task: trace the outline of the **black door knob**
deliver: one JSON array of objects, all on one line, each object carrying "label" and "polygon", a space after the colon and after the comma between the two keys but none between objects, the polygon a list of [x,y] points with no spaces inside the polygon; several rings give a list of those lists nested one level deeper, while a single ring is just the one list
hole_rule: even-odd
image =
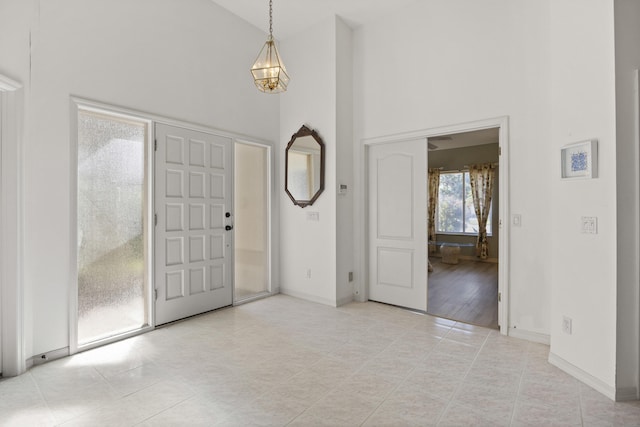
[{"label": "black door knob", "polygon": [[226,212],[225,215],[225,217],[229,218],[231,216],[230,212]]},{"label": "black door knob", "polygon": [[227,225],[225,226],[225,230],[226,230],[228,231],[233,229],[233,226]]}]

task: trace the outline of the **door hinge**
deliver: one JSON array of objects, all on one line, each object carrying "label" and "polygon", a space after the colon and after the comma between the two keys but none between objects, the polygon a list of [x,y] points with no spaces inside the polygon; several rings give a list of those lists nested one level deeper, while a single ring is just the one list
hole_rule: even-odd
[{"label": "door hinge", "polygon": [[158,296],[158,290],[156,289],[154,289],[154,298],[157,302]]},{"label": "door hinge", "polygon": [[501,302],[501,292],[499,292],[498,295],[498,302]]},{"label": "door hinge", "polygon": [[157,151],[157,139],[154,139],[154,151]]},{"label": "door hinge", "polygon": [[154,214],[154,225],[157,226],[158,222],[158,218],[157,214]]},{"label": "door hinge", "polygon": [[500,145],[498,148],[498,154],[500,157],[501,154],[501,150],[502,152]]}]

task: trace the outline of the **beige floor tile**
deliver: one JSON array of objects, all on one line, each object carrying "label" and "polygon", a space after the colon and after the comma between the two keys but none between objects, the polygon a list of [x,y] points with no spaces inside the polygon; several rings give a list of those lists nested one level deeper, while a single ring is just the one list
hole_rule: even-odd
[{"label": "beige floor tile", "polygon": [[495,427],[509,426],[510,420],[505,418],[499,419],[494,419],[487,415],[478,413],[467,407],[457,404],[451,403],[447,408],[441,417],[438,423],[439,427]]},{"label": "beige floor tile", "polygon": [[582,418],[580,412],[579,407],[573,407],[553,406],[527,401],[520,401],[516,403],[512,423],[513,426],[538,426],[542,425],[569,426],[578,427],[582,425]]},{"label": "beige floor tile", "polygon": [[313,426],[317,425],[326,426],[350,426],[361,425],[367,418],[379,405],[383,399],[377,399],[373,400],[354,395],[347,395],[340,393],[330,393],[321,399],[306,410],[291,422],[290,426]]},{"label": "beige floor tile", "polygon": [[447,406],[446,402],[435,398],[426,394],[417,394],[409,395],[402,393],[398,393],[391,396],[381,404],[373,414],[368,418],[364,424],[366,426],[435,426]]},{"label": "beige floor tile", "polygon": [[496,331],[417,314],[379,303],[352,303],[337,309],[281,295],[195,317],[131,339],[35,367],[20,377],[0,381],[0,425],[39,426],[67,425],[88,426],[138,425],[149,426],[201,425],[214,426],[277,425],[308,426],[408,426],[415,425],[466,426],[537,425],[640,426],[640,402],[615,403],[547,362],[549,347],[501,335]]}]

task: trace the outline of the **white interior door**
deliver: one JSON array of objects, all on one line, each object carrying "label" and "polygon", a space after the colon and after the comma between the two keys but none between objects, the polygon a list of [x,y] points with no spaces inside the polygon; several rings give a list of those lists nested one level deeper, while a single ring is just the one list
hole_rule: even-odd
[{"label": "white interior door", "polygon": [[233,271],[232,256],[232,139],[162,124],[156,124],[155,212],[157,216],[155,246],[156,325],[165,323],[232,304],[233,299],[232,290]]},{"label": "white interior door", "polygon": [[423,311],[427,309],[427,145],[426,138],[415,140],[369,146],[369,153],[369,299]]}]

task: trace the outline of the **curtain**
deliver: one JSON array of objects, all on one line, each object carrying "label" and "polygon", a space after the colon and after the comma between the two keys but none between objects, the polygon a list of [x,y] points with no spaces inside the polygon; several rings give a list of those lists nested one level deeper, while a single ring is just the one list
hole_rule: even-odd
[{"label": "curtain", "polygon": [[477,256],[481,259],[488,259],[488,244],[486,227],[491,204],[492,195],[495,176],[495,165],[489,163],[484,164],[469,166],[469,174],[474,207],[479,226],[476,247]]},{"label": "curtain", "polygon": [[[439,186],[440,170],[436,168],[432,168],[428,170],[428,242],[436,242],[436,212],[438,200]],[[429,244],[429,255],[436,252],[436,244]]]}]

